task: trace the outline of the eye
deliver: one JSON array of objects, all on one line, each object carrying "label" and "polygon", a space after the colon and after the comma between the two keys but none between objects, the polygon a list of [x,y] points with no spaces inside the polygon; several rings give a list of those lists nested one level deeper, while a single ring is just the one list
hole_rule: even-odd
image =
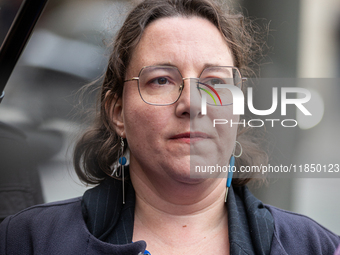
[{"label": "eye", "polygon": [[160,85],[164,85],[168,83],[168,79],[164,77],[159,77],[161,78],[157,78],[154,82]]},{"label": "eye", "polygon": [[147,84],[155,86],[162,86],[169,85],[171,84],[171,80],[170,82],[169,78],[165,77],[157,77],[152,79],[147,83]]},{"label": "eye", "polygon": [[211,85],[222,84],[224,83],[221,79],[217,78],[212,78],[211,80],[210,78],[210,83]]},{"label": "eye", "polygon": [[219,84],[226,84],[226,83],[223,79],[215,77],[213,78],[208,78],[203,81],[203,83],[209,85],[213,86]]}]

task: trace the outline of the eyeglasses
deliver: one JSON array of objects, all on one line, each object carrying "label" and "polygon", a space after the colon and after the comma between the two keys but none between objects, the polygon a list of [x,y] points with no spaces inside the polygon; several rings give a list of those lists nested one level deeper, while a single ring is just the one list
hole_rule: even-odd
[{"label": "eyeglasses", "polygon": [[227,66],[208,67],[203,70],[198,78],[183,78],[180,72],[176,67],[170,66],[147,66],[140,69],[139,76],[123,81],[125,82],[137,80],[139,93],[143,101],[147,104],[161,106],[170,105],[174,103],[179,99],[184,88],[184,80],[188,79],[196,81],[194,83],[202,98],[203,93],[207,93],[206,98],[207,104],[224,106],[233,104],[232,98],[233,99],[231,91],[223,85],[233,85],[238,87],[241,89],[243,80],[237,67]]}]

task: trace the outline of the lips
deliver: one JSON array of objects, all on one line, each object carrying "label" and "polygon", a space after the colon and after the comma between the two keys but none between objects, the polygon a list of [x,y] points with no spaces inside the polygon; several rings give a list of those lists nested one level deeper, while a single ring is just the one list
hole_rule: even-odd
[{"label": "lips", "polygon": [[200,132],[184,132],[186,133],[181,133],[173,136],[169,138],[172,140],[178,141],[182,141],[187,143],[194,142],[205,139],[209,138],[209,137],[206,133]]}]

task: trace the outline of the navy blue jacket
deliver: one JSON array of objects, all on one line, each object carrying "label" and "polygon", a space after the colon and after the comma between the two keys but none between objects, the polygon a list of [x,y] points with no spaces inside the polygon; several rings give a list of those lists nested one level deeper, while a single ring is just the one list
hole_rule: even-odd
[{"label": "navy blue jacket", "polygon": [[[91,224],[91,211],[84,217],[84,198],[90,193],[94,198],[96,193],[103,198],[103,185],[98,185],[102,188],[95,188],[85,194],[83,198],[79,198],[31,207],[5,219],[0,226],[0,255],[9,254],[107,254],[143,254],[147,244],[143,241],[131,243],[129,241],[125,244],[116,244],[104,241],[94,234]],[[253,197],[247,188],[237,188],[230,190],[228,197],[229,240],[232,254],[309,254],[333,254],[340,242],[340,238],[314,221],[307,217],[262,204],[259,200]],[[129,221],[130,227],[124,225],[124,217],[119,216],[113,225],[123,224],[117,232],[127,240],[132,239],[131,220],[133,226],[133,215]],[[97,202],[95,206],[90,207],[96,211],[101,206],[108,206]],[[244,232],[244,228],[240,225],[248,226],[249,231]],[[113,226],[110,231],[115,233],[115,227]],[[132,211],[125,210],[129,215]],[[108,226],[103,226],[106,231]],[[116,211],[116,215],[122,214]]]}]

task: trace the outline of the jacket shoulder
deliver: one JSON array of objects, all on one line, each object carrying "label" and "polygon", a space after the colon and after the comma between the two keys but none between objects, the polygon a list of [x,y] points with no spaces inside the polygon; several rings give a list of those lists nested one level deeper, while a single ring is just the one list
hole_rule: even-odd
[{"label": "jacket shoulder", "polygon": [[19,224],[22,226],[33,226],[42,225],[42,221],[46,225],[45,219],[48,219],[51,224],[53,224],[53,220],[58,220],[58,218],[70,217],[69,213],[74,212],[77,208],[81,206],[81,198],[73,198],[73,199],[37,205],[27,208],[13,215],[8,217],[4,220],[3,224],[13,226]]},{"label": "jacket shoulder", "polygon": [[[85,224],[82,216],[81,207],[81,198],[75,198],[64,201],[38,205],[28,208],[14,215],[8,217],[0,224],[0,254],[31,254],[35,246],[34,252],[37,254],[52,254],[52,250],[58,250],[56,243],[62,243],[66,246],[72,242],[76,248],[79,245],[85,245],[76,241],[81,237],[86,241],[88,236],[85,230]],[[35,248],[39,247],[37,251]]]},{"label": "jacket shoulder", "polygon": [[280,209],[269,205],[264,205],[271,213],[274,219],[274,226],[275,228],[272,243],[272,254],[333,254],[340,242],[340,237],[319,224],[317,222],[306,216]]}]

